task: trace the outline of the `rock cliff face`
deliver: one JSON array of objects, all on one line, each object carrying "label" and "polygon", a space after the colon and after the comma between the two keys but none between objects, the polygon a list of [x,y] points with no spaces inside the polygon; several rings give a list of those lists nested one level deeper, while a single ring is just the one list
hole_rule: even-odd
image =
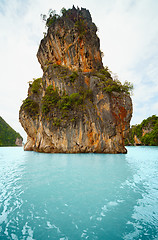
[{"label": "rock cliff face", "polygon": [[97,29],[91,18],[89,11],[85,9],[78,9],[74,8],[67,11],[60,17],[53,16],[49,19],[51,23],[48,29],[47,34],[41,42],[37,55],[39,61],[43,70],[43,77],[35,80],[30,85],[28,91],[28,97],[24,100],[20,110],[19,119],[28,136],[27,142],[24,147],[25,150],[32,150],[42,152],[49,152],[53,153],[57,152],[70,153],[95,152],[100,153],[127,153],[124,144],[124,138],[128,131],[132,112],[132,102],[126,87],[121,85],[121,83],[113,80],[107,68],[104,68],[102,63],[99,39],[96,34]]},{"label": "rock cliff face", "polygon": [[88,10],[82,8],[81,10],[74,8],[70,10],[62,17],[54,20],[53,24],[48,28],[47,36],[41,42],[37,55],[38,60],[40,63],[43,70],[51,63],[69,67],[69,69],[74,70],[82,70],[83,72],[87,72],[94,71],[94,69],[98,69],[103,68],[102,59],[101,61],[100,43],[99,39],[96,34],[97,28],[92,21],[91,16]]},{"label": "rock cliff face", "polygon": [[17,145],[15,146],[22,146],[23,140],[22,138],[16,138],[15,144]]}]

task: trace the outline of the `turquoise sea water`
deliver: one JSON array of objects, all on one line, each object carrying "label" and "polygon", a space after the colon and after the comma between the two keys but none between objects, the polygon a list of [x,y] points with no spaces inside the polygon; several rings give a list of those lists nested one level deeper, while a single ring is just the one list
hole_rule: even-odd
[{"label": "turquoise sea water", "polygon": [[24,152],[22,148],[13,147],[11,148],[0,148],[0,240],[11,239],[17,240],[21,239],[30,240],[34,239],[38,240],[57,239],[61,240],[96,239],[106,240],[133,239],[148,240],[158,239],[158,147],[128,147],[128,154],[124,155],[102,154],[46,154],[31,152]]}]

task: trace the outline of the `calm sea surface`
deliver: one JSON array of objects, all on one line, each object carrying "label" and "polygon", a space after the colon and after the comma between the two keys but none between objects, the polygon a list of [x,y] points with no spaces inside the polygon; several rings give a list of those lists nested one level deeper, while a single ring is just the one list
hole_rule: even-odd
[{"label": "calm sea surface", "polygon": [[148,240],[158,239],[158,147],[128,147],[128,154],[124,155],[102,154],[46,154],[31,152],[24,152],[22,148],[14,147],[8,148],[0,148],[0,240],[10,239],[17,240],[21,239],[30,240],[45,240],[49,239],[70,240],[86,239],[115,240],[123,239],[128,240],[133,239]]}]

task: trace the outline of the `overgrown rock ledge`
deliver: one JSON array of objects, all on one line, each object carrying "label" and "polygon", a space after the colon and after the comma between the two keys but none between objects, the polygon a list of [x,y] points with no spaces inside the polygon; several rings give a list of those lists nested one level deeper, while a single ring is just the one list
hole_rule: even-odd
[{"label": "overgrown rock ledge", "polygon": [[24,150],[55,153],[87,153],[91,152],[102,153],[127,153],[124,144],[124,139],[129,129],[130,121],[132,114],[132,104],[129,92],[130,86],[127,82],[123,85],[117,80],[113,79],[107,67],[103,67],[100,48],[100,41],[96,34],[97,28],[93,22],[89,11],[83,8],[79,9],[74,7],[68,10],[63,9],[61,17],[55,14],[51,14],[47,21],[48,30],[46,35],[41,41],[37,55],[38,60],[43,70],[43,77],[36,79],[29,84],[28,97],[24,100],[19,113],[19,119],[21,124],[28,135]]}]

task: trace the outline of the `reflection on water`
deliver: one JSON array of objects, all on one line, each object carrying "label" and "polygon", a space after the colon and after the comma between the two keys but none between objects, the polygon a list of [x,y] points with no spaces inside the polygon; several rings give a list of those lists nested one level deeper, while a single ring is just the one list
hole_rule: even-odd
[{"label": "reflection on water", "polygon": [[38,240],[57,239],[106,239],[110,240],[123,239],[158,239],[158,233],[158,148],[156,147],[128,147],[128,155],[98,154],[42,154],[31,152],[25,152],[20,148],[0,148],[0,239],[25,239],[29,240],[34,239]]}]

